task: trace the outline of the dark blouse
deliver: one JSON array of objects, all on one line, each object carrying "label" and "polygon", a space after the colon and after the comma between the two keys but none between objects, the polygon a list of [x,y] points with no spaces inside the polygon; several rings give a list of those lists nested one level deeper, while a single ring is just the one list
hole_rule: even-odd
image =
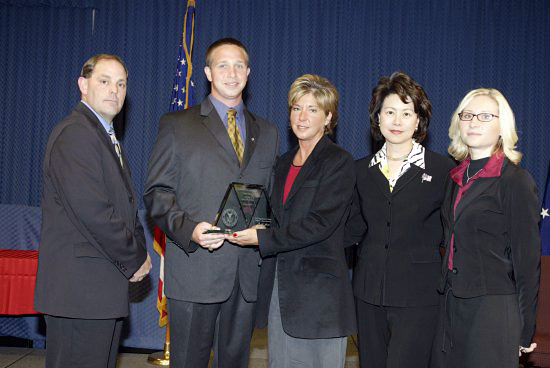
[{"label": "dark blouse", "polygon": [[471,160],[467,170],[464,171],[463,183],[468,183],[466,182],[470,179],[471,180],[474,176],[480,172],[489,160],[490,157],[474,160]]}]

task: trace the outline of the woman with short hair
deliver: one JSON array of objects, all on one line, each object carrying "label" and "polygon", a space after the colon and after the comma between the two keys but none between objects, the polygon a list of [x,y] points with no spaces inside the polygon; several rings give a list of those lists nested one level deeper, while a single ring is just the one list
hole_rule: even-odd
[{"label": "woman with short hair", "polygon": [[228,240],[242,246],[258,245],[263,261],[261,268],[258,296],[258,306],[257,327],[268,325],[268,352],[270,368],[282,368],[303,366],[321,368],[344,368],[347,336],[356,333],[356,324],[352,290],[344,250],[344,228],[349,212],[355,182],[354,161],[350,154],[335,144],[326,136],[333,131],[337,121],[338,93],[335,87],[326,79],[319,76],[306,74],[295,80],[288,93],[288,105],[291,128],[298,141],[298,146],[286,153],[277,161],[274,171],[275,176],[271,201],[274,216],[279,224],[267,229],[248,229],[228,236]]}]

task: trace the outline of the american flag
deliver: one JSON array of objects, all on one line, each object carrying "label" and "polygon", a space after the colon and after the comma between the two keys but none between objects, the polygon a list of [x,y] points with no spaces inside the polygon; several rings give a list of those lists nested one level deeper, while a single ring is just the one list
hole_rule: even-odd
[{"label": "american flag", "polygon": [[550,194],[550,165],[547,180],[546,189],[542,206],[541,215],[541,235],[542,251],[542,255],[545,256],[550,255]]},{"label": "american flag", "polygon": [[[182,37],[182,41],[179,48],[176,72],[174,80],[169,109],[170,112],[186,109],[194,104],[194,83],[192,79],[192,55],[194,39],[195,0],[188,0],[184,21],[184,25]],[[154,232],[154,249],[160,256],[160,272],[158,290],[157,308],[159,312],[159,323],[160,327],[167,325],[168,321],[166,298],[164,291],[164,260],[166,241],[166,235],[155,225]]]}]

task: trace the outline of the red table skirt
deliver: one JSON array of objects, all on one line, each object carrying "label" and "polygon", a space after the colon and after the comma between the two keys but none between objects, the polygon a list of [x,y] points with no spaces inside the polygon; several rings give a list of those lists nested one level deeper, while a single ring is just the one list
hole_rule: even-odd
[{"label": "red table skirt", "polygon": [[19,314],[33,314],[38,313],[33,307],[34,292],[38,262],[38,251],[30,250],[10,250],[0,249],[0,314],[16,315]]}]

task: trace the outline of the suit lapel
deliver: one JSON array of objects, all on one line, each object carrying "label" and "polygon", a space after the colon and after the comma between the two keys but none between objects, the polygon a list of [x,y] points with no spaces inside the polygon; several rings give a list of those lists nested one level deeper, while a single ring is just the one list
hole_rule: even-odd
[{"label": "suit lapel", "polygon": [[455,222],[459,220],[460,216],[464,211],[465,208],[492,186],[496,184],[499,178],[497,177],[492,177],[488,178],[478,178],[466,192],[464,192],[463,196],[457,206],[454,214]]},{"label": "suit lapel", "polygon": [[125,155],[124,151],[121,147],[121,153],[123,162],[126,169],[123,169],[120,164],[120,161],[110,137],[101,123],[90,109],[82,103],[78,104],[76,109],[87,117],[89,122],[93,125],[98,136],[100,140],[105,147],[110,153],[113,159],[116,163],[126,188],[129,193],[134,194],[132,187],[130,173],[128,167],[128,162]]},{"label": "suit lapel", "polygon": [[246,128],[246,136],[245,149],[243,157],[243,161],[241,167],[241,172],[245,169],[253,154],[255,150],[256,146],[256,142],[258,141],[260,133],[260,128],[253,115],[245,109],[244,111]]},{"label": "suit lapel", "polygon": [[[128,161],[125,154],[125,150],[121,148],[121,154],[125,169],[120,168],[121,171],[125,180],[125,184],[129,192],[130,192],[135,196],[132,183],[131,174],[129,166]],[[118,161],[118,157],[117,155],[117,159]]]},{"label": "suit lapel", "polygon": [[[445,187],[445,196],[441,208],[441,217],[444,224],[444,229],[448,229],[452,227],[454,222],[453,205],[454,207],[453,201],[455,190],[457,185],[449,176],[448,181]],[[449,232],[452,233],[452,230]]]},{"label": "suit lapel", "polygon": [[210,100],[207,97],[201,104],[201,115],[205,117],[203,123],[207,129],[208,129],[225,152],[225,156],[231,163],[233,165],[239,166],[239,164],[237,156],[226,129],[222,121]]},{"label": "suit lapel", "polygon": [[390,199],[391,195],[389,187],[389,184],[387,179],[381,171],[378,164],[377,164],[367,168],[369,174],[373,179],[373,180],[379,188],[386,198]]},{"label": "suit lapel", "polygon": [[414,164],[411,164],[409,168],[397,181],[392,193],[393,196],[403,188],[422,172],[424,171],[424,170]]},{"label": "suit lapel", "polygon": [[[317,165],[318,158],[325,146],[331,143],[330,142],[329,137],[323,136],[316,145],[312,152],[307,159],[297,176],[288,195],[285,205],[285,209],[290,202],[292,198],[299,190],[304,183],[309,177],[312,172]],[[296,153],[298,149],[297,147],[294,151],[294,155],[292,155],[292,159]]]},{"label": "suit lapel", "polygon": [[[464,193],[454,212],[455,216],[455,222],[458,221],[460,216],[469,205],[491,187],[499,182],[501,175],[507,170],[508,162],[509,162],[502,153],[497,153],[489,158],[489,160],[485,165],[480,175],[470,183],[471,185]],[[466,165],[469,165],[469,161],[463,161],[456,169],[451,170],[451,177],[457,180],[461,179],[463,180],[465,168]],[[465,186],[468,183],[464,183]],[[477,174],[473,176],[476,177]]]},{"label": "suit lapel", "polygon": [[283,204],[284,188],[289,168],[296,151],[296,149],[294,149],[286,154],[282,156],[276,166],[275,173],[275,181],[273,186],[273,190],[271,198],[271,202],[272,208],[276,218],[280,224],[282,223],[283,213],[283,209],[282,211]]}]

